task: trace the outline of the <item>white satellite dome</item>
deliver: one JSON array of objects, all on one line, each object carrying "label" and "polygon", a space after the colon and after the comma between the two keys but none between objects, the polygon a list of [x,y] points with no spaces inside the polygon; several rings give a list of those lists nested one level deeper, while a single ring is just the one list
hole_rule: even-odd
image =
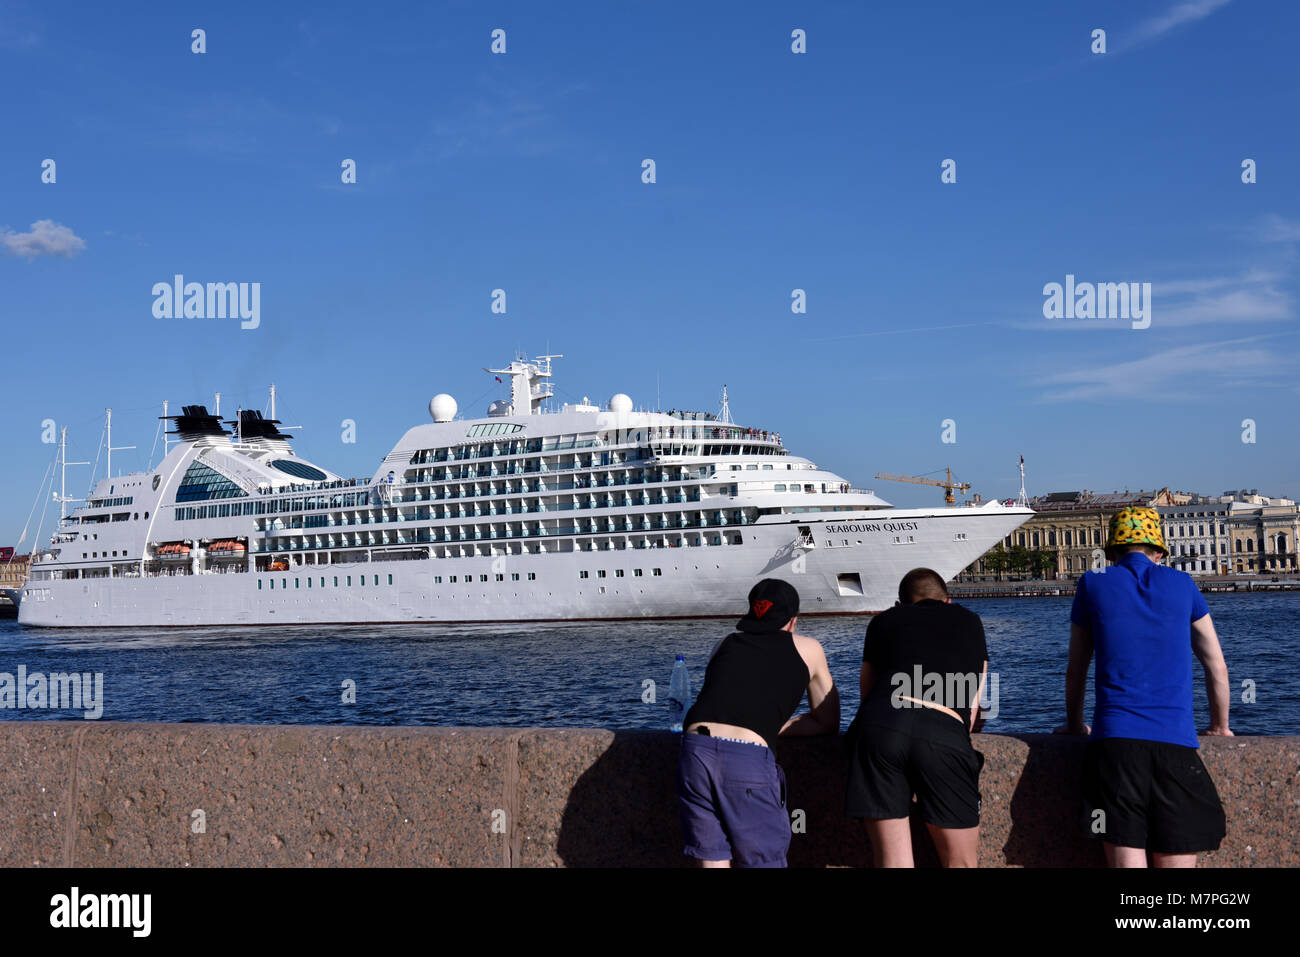
[{"label": "white satellite dome", "polygon": [[629,396],[623,393],[615,393],[609,400],[607,404],[607,410],[614,413],[628,413],[632,411],[633,407],[633,401]]},{"label": "white satellite dome", "polygon": [[457,401],[449,394],[441,393],[434,396],[429,405],[429,412],[434,421],[439,423],[452,421],[456,416],[458,409]]},{"label": "white satellite dome", "polygon": [[490,417],[508,416],[511,412],[511,400],[501,399],[491,402],[486,413]]}]

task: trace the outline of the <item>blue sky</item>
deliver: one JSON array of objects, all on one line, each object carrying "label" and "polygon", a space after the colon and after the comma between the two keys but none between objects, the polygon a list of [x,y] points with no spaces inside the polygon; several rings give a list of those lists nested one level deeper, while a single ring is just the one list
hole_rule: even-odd
[{"label": "blue sky", "polygon": [[[41,442],[43,420],[69,426],[72,460],[94,458],[105,407],[113,407],[117,469],[146,468],[162,400],[263,408],[272,381],[301,453],[343,474],[365,476],[440,390],[476,415],[503,392],[480,368],[551,350],[561,399],[628,392],[639,406],[673,408],[715,409],[724,382],[739,422],[782,431],[789,447],[902,505],[938,502],[941,492],[874,481],[876,471],[924,474],[948,466],[986,497],[1014,495],[1023,452],[1031,491],[1169,487],[1215,493],[1240,486],[1300,495],[1296,480],[1300,141],[1294,45],[1300,8],[1284,2],[904,3],[411,4],[209,5],[59,6],[0,0],[0,294],[7,410],[0,425],[0,544],[15,541],[54,450]],[[1072,274],[1080,281],[1152,283],[1151,325],[1043,317],[1044,286]],[[155,318],[151,288],[179,273],[194,282],[260,282],[260,321]],[[507,290],[507,315],[490,311],[495,288]],[[490,53],[493,29],[506,30],[506,54]],[[807,314],[791,313],[793,289],[806,290]],[[340,163],[356,160],[357,183],[342,184]],[[206,53],[191,53],[192,29],[206,30]],[[793,29],[807,31],[807,53],[791,52]],[[956,160],[957,183],[940,182],[943,160]],[[1242,183],[1243,159],[1256,161],[1257,183]],[[1090,52],[1095,28],[1106,30],[1106,53]],[[342,442],[342,420],[357,422],[356,444]],[[40,181],[45,158],[56,160],[56,183]],[[644,158],[656,161],[656,183],[641,182]],[[956,421],[956,443],[941,441],[943,419]],[[1256,442],[1242,443],[1242,420],[1255,420]]]}]

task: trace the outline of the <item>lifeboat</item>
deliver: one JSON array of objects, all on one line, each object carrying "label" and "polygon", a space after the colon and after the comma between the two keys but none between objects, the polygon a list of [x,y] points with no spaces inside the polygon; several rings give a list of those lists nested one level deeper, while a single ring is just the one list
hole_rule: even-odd
[{"label": "lifeboat", "polygon": [[214,541],[207,549],[210,554],[214,553],[220,555],[242,554],[246,552],[246,546],[237,540],[231,539]]},{"label": "lifeboat", "polygon": [[270,571],[286,571],[289,569],[289,565],[287,561],[279,560],[271,562],[267,569]]},{"label": "lifeboat", "polygon": [[184,542],[173,542],[159,545],[155,549],[155,555],[160,558],[188,558],[191,552],[190,546]]}]

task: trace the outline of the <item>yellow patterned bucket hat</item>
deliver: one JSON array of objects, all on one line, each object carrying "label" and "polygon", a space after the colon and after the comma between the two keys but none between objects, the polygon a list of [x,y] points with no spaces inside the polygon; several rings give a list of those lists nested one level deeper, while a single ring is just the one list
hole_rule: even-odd
[{"label": "yellow patterned bucket hat", "polygon": [[1164,541],[1159,513],[1152,507],[1130,507],[1119,510],[1111,519],[1108,539],[1106,548],[1108,553],[1113,546],[1144,544],[1157,548],[1167,556],[1169,551]]}]

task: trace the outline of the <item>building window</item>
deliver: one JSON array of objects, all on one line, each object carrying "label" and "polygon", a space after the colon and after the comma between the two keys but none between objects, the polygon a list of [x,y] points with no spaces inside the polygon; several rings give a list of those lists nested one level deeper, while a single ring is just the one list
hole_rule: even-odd
[{"label": "building window", "polygon": [[654,568],[652,571],[652,576],[662,576],[662,570],[658,568]]},{"label": "building window", "polygon": [[579,574],[580,579],[585,579],[589,578],[589,572],[585,570],[581,570]]},{"label": "building window", "polygon": [[527,574],[527,579],[531,581],[536,579],[536,574],[531,572]]},{"label": "building window", "polygon": [[393,583],[393,579],[391,574],[390,573],[387,577],[387,584],[391,586]]},{"label": "building window", "polygon": [[608,576],[605,570],[598,570],[597,574],[599,578],[604,578]]},{"label": "building window", "polygon": [[258,590],[262,590],[263,586],[263,582],[260,578],[258,581]]}]

